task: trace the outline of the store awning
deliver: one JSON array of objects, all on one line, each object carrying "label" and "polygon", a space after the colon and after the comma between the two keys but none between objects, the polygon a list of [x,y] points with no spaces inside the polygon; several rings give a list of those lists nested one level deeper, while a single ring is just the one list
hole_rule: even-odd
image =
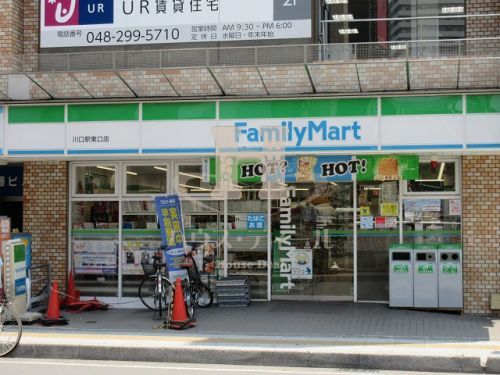
[{"label": "store awning", "polygon": [[0,100],[96,99],[192,97],[223,96],[288,96],[322,94],[344,94],[453,89],[457,90],[498,88],[500,84],[500,38],[457,40],[348,44],[247,47],[143,51],[125,51],[30,55],[22,56],[17,70],[0,73]]}]

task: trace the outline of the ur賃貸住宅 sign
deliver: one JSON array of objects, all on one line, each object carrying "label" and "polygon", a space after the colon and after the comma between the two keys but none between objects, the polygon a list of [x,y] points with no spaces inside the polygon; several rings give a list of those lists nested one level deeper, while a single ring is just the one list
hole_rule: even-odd
[{"label": "ur\u8cc3\u8cb8\u4f4f\u5b85 sign", "polygon": [[202,42],[213,42],[302,38],[311,38],[311,18],[312,0],[126,0],[41,0],[40,39],[42,48],[99,46]]}]

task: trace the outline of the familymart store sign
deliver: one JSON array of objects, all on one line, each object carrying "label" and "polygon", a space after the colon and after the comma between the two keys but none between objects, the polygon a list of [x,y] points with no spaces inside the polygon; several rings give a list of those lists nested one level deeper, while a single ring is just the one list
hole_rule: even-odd
[{"label": "familymart store sign", "polygon": [[44,105],[17,105],[4,108],[6,122],[2,128],[5,138],[3,154],[10,157],[33,155],[37,157],[101,155],[132,155],[136,154],[159,155],[177,154],[212,155],[216,153],[218,129],[226,129],[225,136],[229,138],[235,152],[261,151],[269,141],[280,142],[287,154],[338,154],[370,152],[398,153],[436,151],[500,150],[500,94],[481,95],[418,96],[333,99],[223,101],[190,102]]}]

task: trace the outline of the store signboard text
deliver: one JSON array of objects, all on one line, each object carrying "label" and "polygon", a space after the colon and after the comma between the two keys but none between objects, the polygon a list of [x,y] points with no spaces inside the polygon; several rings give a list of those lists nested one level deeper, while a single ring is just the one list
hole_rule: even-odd
[{"label": "store signboard text", "polygon": [[229,1],[217,0],[40,0],[41,48],[66,47],[97,46],[166,43],[207,42],[301,38],[311,38],[311,0],[233,0]]},{"label": "store signboard text", "polygon": [[248,122],[240,121],[234,123],[235,129],[235,139],[238,144],[243,143],[253,144],[268,141],[285,141],[293,146],[299,147],[304,145],[306,142],[325,141],[352,141],[361,140],[362,134],[362,129],[359,121],[354,121],[350,124],[340,125],[336,125],[329,122],[325,119],[320,121],[310,120],[305,123],[298,123],[294,121],[281,121],[281,128],[276,127],[271,129],[267,128],[261,129],[257,127],[248,126]]}]

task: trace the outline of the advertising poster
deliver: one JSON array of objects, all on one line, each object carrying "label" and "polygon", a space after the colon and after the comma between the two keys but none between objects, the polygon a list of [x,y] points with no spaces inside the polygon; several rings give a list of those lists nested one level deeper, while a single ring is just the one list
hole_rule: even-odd
[{"label": "advertising poster", "polygon": [[215,274],[215,264],[217,245],[215,241],[191,241],[186,243],[186,250],[192,250],[193,257],[199,272],[202,272],[211,274]]},{"label": "advertising poster", "polygon": [[383,181],[404,179],[407,180],[414,180],[419,178],[419,157],[415,155],[364,155],[357,158],[362,161],[362,165],[365,166],[357,175],[358,181],[371,181],[376,180]]},{"label": "advertising poster", "polygon": [[381,216],[398,216],[398,204],[396,203],[382,203],[380,204]]},{"label": "advertising poster", "polygon": [[155,0],[40,0],[40,29],[41,48],[126,45],[201,42],[215,42],[253,40],[266,40],[311,37],[311,16],[312,4],[311,0]]},{"label": "advertising poster", "polygon": [[122,272],[126,275],[144,275],[142,263],[153,264],[153,255],[158,249],[160,245],[159,241],[150,240],[142,241],[122,241],[122,248],[123,253],[122,260]]},{"label": "advertising poster", "polygon": [[179,266],[184,262],[184,256],[185,252],[184,245],[185,240],[181,205],[179,197],[177,194],[166,196],[159,196],[155,198],[155,203],[161,231],[163,239],[167,245],[167,250],[165,250],[165,258],[170,280],[174,282],[177,277],[186,278],[186,271]]},{"label": "advertising poster", "polygon": [[457,199],[450,199],[449,202],[449,215],[452,216],[456,216],[461,214],[461,200]]},{"label": "advertising poster", "polygon": [[373,229],[374,225],[374,217],[372,216],[361,216],[360,219],[360,229],[365,229],[369,230]]},{"label": "advertising poster", "polygon": [[416,222],[426,220],[439,219],[441,215],[441,199],[423,199],[421,200],[405,200],[403,205],[404,209],[404,217],[406,221],[412,222]]},{"label": "advertising poster", "polygon": [[72,242],[74,258],[73,258],[75,273],[78,274],[117,274],[117,243],[113,240],[75,240]]},{"label": "advertising poster", "polygon": [[26,268],[25,247],[24,243],[20,241],[20,243],[12,243],[13,248],[14,262],[14,267],[13,271],[14,275],[15,296],[18,296],[26,294]]},{"label": "advertising poster", "polygon": [[287,182],[302,182],[341,181],[351,181],[353,172],[357,174],[359,163],[353,160],[351,156],[321,156],[303,155],[299,156],[286,157],[287,162],[285,180]]},{"label": "advertising poster", "polygon": [[292,262],[291,264],[292,268],[291,271],[292,279],[312,279],[313,274],[312,251],[311,249],[296,249],[289,252],[289,256]]}]

